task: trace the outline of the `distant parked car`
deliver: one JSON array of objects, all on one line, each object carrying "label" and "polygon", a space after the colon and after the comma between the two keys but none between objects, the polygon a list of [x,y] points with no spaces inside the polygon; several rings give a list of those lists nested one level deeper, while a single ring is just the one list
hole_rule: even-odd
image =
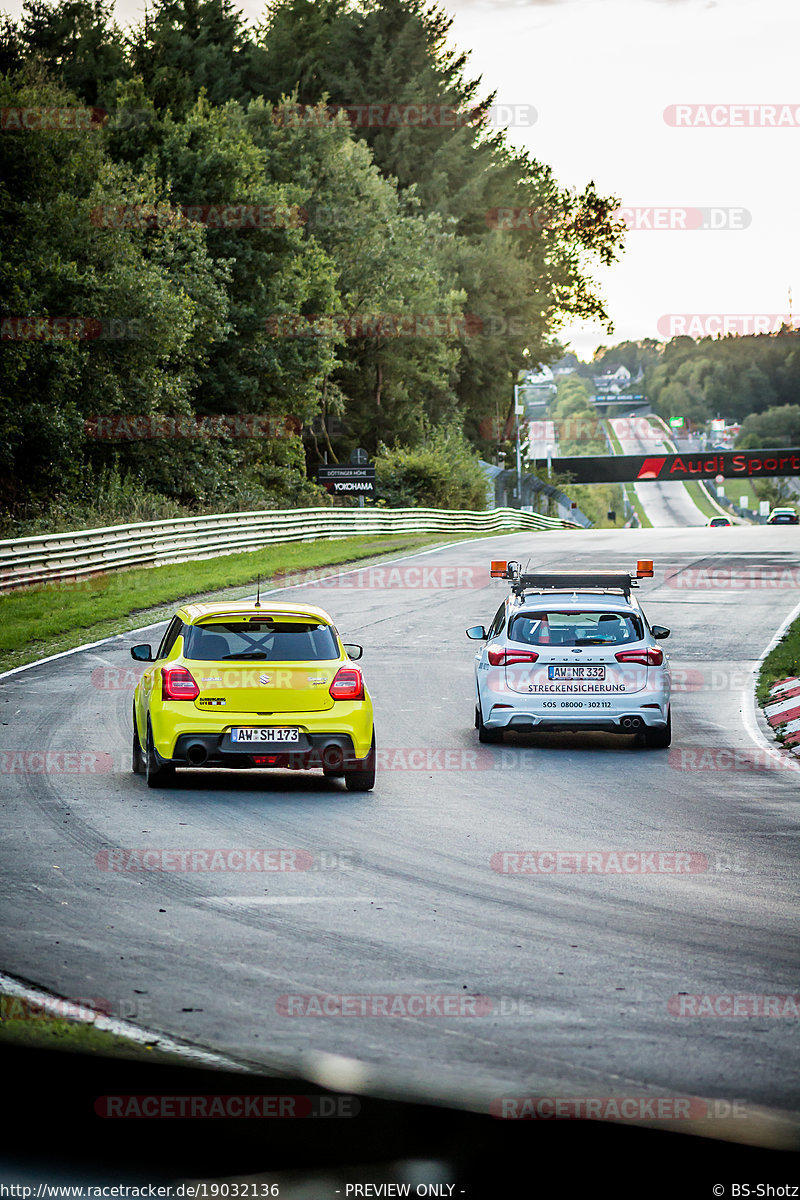
[{"label": "distant parked car", "polygon": [[772,510],[767,520],[767,524],[796,524],[800,523],[800,518],[794,509],[786,507],[779,507]]}]

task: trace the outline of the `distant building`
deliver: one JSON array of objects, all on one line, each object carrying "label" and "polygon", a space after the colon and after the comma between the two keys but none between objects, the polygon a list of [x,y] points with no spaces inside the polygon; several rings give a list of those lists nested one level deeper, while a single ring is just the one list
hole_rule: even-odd
[{"label": "distant building", "polygon": [[593,378],[596,394],[618,394],[631,383],[632,377],[630,371],[623,365],[611,366],[601,375]]},{"label": "distant building", "polygon": [[535,370],[529,370],[524,373],[522,385],[527,388],[542,388],[552,391],[555,386],[553,371],[548,366],[540,364]]}]

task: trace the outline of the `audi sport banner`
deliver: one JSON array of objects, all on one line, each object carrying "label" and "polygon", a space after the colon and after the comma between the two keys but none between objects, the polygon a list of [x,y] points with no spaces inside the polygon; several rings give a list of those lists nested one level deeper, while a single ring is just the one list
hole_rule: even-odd
[{"label": "audi sport banner", "polygon": [[690,452],[681,454],[562,457],[552,459],[552,467],[558,474],[570,474],[576,483],[689,480],[693,478],[713,478],[718,475],[728,478],[771,476],[788,476],[800,474],[800,448],[779,448],[741,451]]}]

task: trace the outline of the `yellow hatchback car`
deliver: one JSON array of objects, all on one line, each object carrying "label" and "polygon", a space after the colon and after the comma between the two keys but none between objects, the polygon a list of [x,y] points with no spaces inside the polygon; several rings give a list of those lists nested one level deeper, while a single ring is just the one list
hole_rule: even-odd
[{"label": "yellow hatchback car", "polygon": [[320,608],[289,603],[190,604],[176,611],[154,656],[148,643],[131,648],[132,659],[149,664],[135,688],[133,707],[132,769],[152,787],[169,786],[177,768],[321,768],[327,778],[343,777],[348,790],[369,791],[375,783],[375,744],[372,703],[356,660],[362,656],[361,646],[343,644],[330,616]]}]

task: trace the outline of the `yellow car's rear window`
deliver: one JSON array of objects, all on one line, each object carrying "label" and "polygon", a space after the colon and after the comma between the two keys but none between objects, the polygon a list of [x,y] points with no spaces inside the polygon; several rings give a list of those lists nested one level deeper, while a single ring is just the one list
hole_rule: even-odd
[{"label": "yellow car's rear window", "polygon": [[184,657],[191,660],[204,661],[263,661],[282,662],[332,660],[340,657],[334,633],[329,625],[319,622],[272,620],[229,621],[188,627],[184,642]]}]

